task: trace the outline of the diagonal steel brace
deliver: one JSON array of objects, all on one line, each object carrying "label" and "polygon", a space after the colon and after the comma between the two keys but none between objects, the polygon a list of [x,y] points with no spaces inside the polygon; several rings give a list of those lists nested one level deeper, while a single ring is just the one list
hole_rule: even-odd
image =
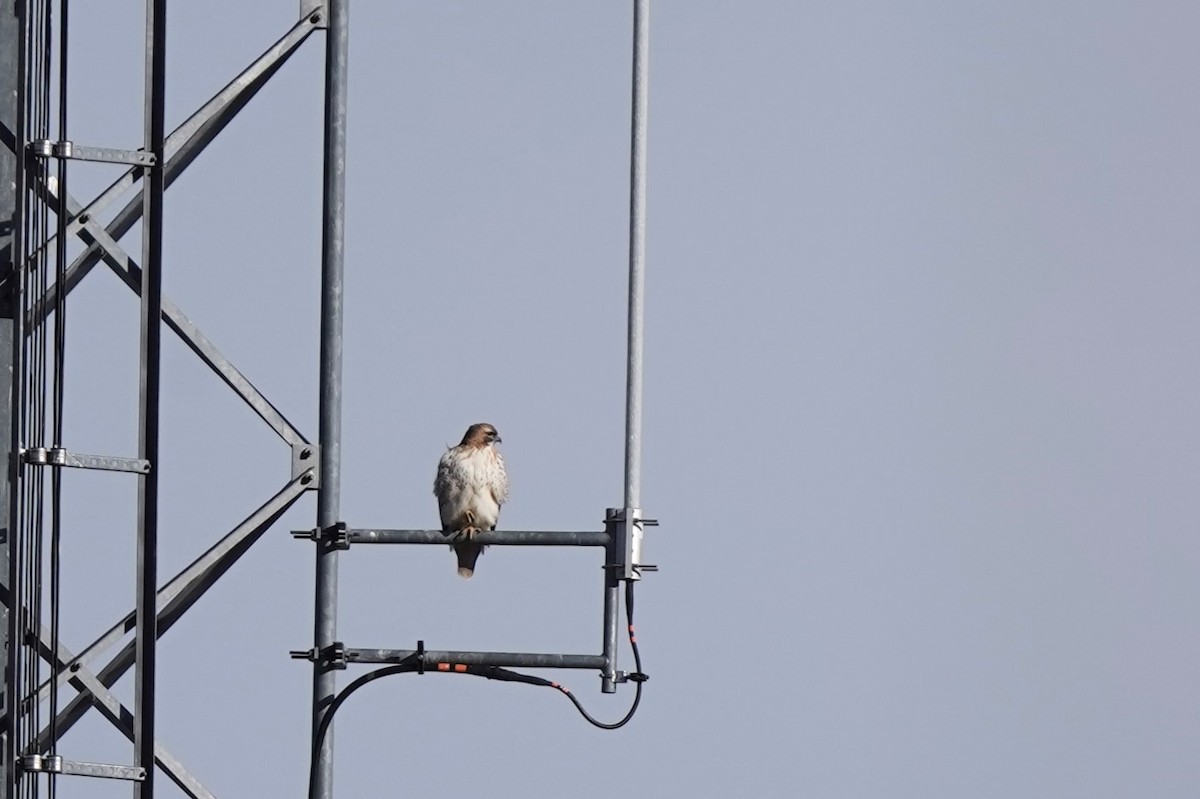
[{"label": "diagonal steel brace", "polygon": [[[289,482],[274,496],[159,590],[157,599],[159,635],[165,633],[265,532],[307,490],[306,473]],[[130,612],[68,663],[58,675],[56,684],[61,685],[71,680],[74,669],[90,662],[107,650],[134,627],[134,613]],[[112,686],[134,662],[134,647],[131,641],[97,675],[102,686]],[[57,728],[60,737],[84,715],[89,705],[87,693],[81,693],[58,715]],[[39,699],[49,693],[52,681],[48,680],[40,687],[37,695]],[[50,745],[48,728],[39,733],[38,741]]]},{"label": "diagonal steel brace", "polygon": [[[101,713],[132,742],[134,733],[131,714],[97,677],[81,665],[70,672],[69,681],[78,691],[87,692]],[[155,742],[155,760],[167,775],[192,799],[216,799],[162,744]],[[67,648],[60,644],[56,653],[52,652],[50,631],[42,624],[38,639],[38,653],[48,662],[56,662],[57,668],[65,670],[74,657]],[[10,605],[10,594],[0,575],[0,600],[13,612],[19,612]],[[40,738],[33,749],[40,752],[47,748]]]},{"label": "diagonal steel brace", "polygon": [[[216,347],[170,299],[164,296],[162,300],[162,317],[167,324],[193,351],[207,365],[289,445],[310,443],[283,415]],[[137,293],[141,291],[141,269],[108,232],[96,222],[86,222],[80,236],[98,245],[101,259]],[[43,182],[36,185],[57,212],[59,205],[58,197],[50,192]],[[78,212],[78,204],[68,196],[66,203],[69,214]]]},{"label": "diagonal steel brace", "polygon": [[[164,181],[167,187],[191,164],[278,70],[320,24],[307,17],[298,22],[270,48],[166,138],[165,147]],[[130,169],[84,208],[72,209],[67,229],[68,235],[78,235],[99,213],[140,179],[141,169]],[[100,247],[89,241],[90,247],[69,265],[64,283],[65,292],[69,293],[101,259]],[[110,236],[118,240],[141,218],[142,198],[140,191],[106,227]],[[32,320],[35,325],[43,321],[55,304],[59,287],[55,285],[35,304]]]}]

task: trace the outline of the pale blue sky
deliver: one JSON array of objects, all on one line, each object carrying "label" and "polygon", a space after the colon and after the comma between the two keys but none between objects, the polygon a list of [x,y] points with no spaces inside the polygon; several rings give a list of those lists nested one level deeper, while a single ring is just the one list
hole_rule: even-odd
[{"label": "pale blue sky", "polygon": [[[441,675],[390,678],[365,688],[338,714],[336,781],[339,796],[522,796],[1089,797],[1192,797],[1200,784],[1197,589],[1200,370],[1196,366],[1200,183],[1194,2],[654,2],[652,10],[644,507],[663,523],[648,538],[648,559],[663,567],[639,587],[638,625],[649,681],[638,717],[619,733],[594,731],[553,691]],[[508,2],[356,2],[351,10],[343,519],[353,527],[434,527],[432,482],[437,456],[475,420],[499,427],[514,486],[501,528],[594,529],[621,497],[631,4]],[[166,291],[275,403],[315,437],[322,41],[311,40],[167,195]],[[311,498],[289,514],[161,643],[160,738],[219,796],[302,796],[306,780],[310,671],[286,652],[311,645],[312,550],[287,532],[314,524]],[[340,638],[352,646],[598,652],[601,576],[596,552],[490,550],[466,583],[442,548],[355,548],[342,557]],[[165,376],[163,571],[169,577],[288,479],[289,451],[172,339]],[[100,268],[71,297],[68,442],[80,452],[131,453],[135,442],[136,302]],[[69,474],[66,643],[77,648],[132,606],[133,482],[115,475]],[[97,146],[136,146],[140,136],[140,3],[74,4],[72,139]],[[169,126],[174,126],[290,26],[297,3],[217,0],[170,7]],[[127,761],[129,749],[102,720],[88,719],[61,749],[71,759]],[[619,717],[632,692],[602,697],[593,674],[559,674],[597,716]],[[111,168],[84,164],[73,176],[75,194],[104,185]],[[126,787],[67,782],[62,796],[124,796]]]}]

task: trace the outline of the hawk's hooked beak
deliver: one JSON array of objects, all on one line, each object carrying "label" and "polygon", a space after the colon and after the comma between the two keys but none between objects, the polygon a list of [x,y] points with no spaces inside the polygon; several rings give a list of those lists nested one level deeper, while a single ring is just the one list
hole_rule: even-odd
[{"label": "hawk's hooked beak", "polygon": [[494,443],[502,443],[502,438],[498,435],[500,434],[496,434],[494,439]]}]

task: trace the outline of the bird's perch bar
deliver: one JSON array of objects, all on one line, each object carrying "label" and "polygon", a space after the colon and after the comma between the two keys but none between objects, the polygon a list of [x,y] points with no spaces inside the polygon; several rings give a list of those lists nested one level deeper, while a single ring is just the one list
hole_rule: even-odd
[{"label": "bird's perch bar", "polygon": [[[584,531],[580,532],[558,531],[486,531],[478,533],[473,540],[479,544],[505,546],[586,546],[605,547],[609,545],[611,538],[609,533],[604,531]],[[429,544],[446,545],[452,542],[452,538],[440,530],[346,529],[346,541],[352,544]]]},{"label": "bird's perch bar", "polygon": [[[487,666],[534,668],[605,669],[605,658],[601,655],[590,655],[457,651],[444,651],[426,650],[423,657],[429,671],[436,670],[436,664],[442,663]],[[345,652],[346,663],[379,664],[398,663],[415,654],[414,650],[347,648]]]}]

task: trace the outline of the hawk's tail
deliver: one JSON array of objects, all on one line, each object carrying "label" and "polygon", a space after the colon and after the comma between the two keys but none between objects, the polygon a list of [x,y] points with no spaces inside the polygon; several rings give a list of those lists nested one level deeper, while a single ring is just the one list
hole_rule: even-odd
[{"label": "hawk's tail", "polygon": [[482,545],[471,542],[462,542],[453,545],[457,557],[458,567],[458,575],[464,578],[471,578],[474,572],[476,561],[484,548]]}]

